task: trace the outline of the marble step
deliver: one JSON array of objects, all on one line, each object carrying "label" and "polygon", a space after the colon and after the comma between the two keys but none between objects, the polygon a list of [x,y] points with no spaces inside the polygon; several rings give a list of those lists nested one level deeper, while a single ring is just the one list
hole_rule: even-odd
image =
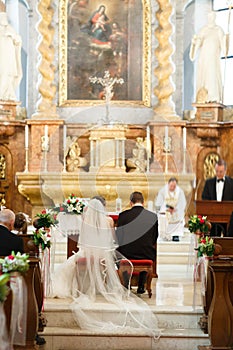
[{"label": "marble step", "polygon": [[[198,321],[203,312],[200,307],[194,311],[192,306],[176,306],[170,307],[149,305],[155,315],[158,322],[158,327],[161,329],[199,329]],[[55,327],[65,328],[66,327],[76,327],[76,323],[73,316],[70,306],[72,301],[68,299],[51,299],[47,298],[45,304],[45,312],[46,318],[48,322],[48,326]],[[92,315],[96,314],[106,321],[110,321],[114,318],[116,313],[118,310],[112,306],[108,304],[100,302],[96,304],[95,309],[90,309],[90,312]],[[148,303],[152,304],[151,299]],[[146,294],[144,298],[147,298]]]},{"label": "marble step", "polygon": [[[45,304],[45,314],[48,322],[42,334],[46,341],[44,349],[49,350],[95,350],[115,350],[137,350],[141,349],[148,350],[192,350],[197,349],[197,345],[209,345],[209,341],[208,336],[201,331],[198,324],[199,319],[203,312],[200,307],[194,310],[192,306],[158,306],[151,305],[151,308],[156,316],[158,323],[158,327],[161,332],[159,340],[155,340],[145,335],[142,330],[128,332],[120,331],[112,333],[108,331],[97,332],[84,330],[80,330],[75,323],[70,307],[71,299],[46,299]],[[104,303],[99,303],[94,310],[100,317],[106,320],[111,320],[116,314],[115,308]],[[93,313],[93,309],[89,311]]]},{"label": "marble step", "polygon": [[193,263],[195,258],[195,252],[193,248],[193,245],[189,242],[158,242],[157,249],[157,264],[181,264],[188,265]]},{"label": "marble step", "polygon": [[82,331],[76,328],[46,327],[43,336],[46,340],[46,344],[42,347],[45,350],[120,350],[191,350],[198,349],[198,345],[209,345],[210,343],[207,335],[206,335],[200,330],[181,330],[167,329],[161,332],[160,338],[157,341],[138,332],[136,333],[138,334],[114,332],[114,334],[109,333],[101,334],[88,331]]}]

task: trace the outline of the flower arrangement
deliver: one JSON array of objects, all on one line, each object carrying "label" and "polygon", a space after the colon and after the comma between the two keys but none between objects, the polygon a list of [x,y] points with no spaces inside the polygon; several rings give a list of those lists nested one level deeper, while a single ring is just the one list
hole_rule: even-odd
[{"label": "flower arrangement", "polygon": [[21,272],[22,273],[28,271],[29,267],[29,261],[28,259],[29,255],[24,253],[25,254],[22,254],[19,252],[18,251],[16,255],[14,251],[13,252],[12,250],[11,255],[4,257],[6,258],[0,259],[0,261],[1,269],[3,273],[7,273],[15,271]]},{"label": "flower arrangement", "polygon": [[35,218],[33,221],[33,226],[37,229],[44,228],[49,228],[52,226],[56,226],[57,222],[58,224],[57,215],[51,210],[45,209],[40,213],[36,214]]},{"label": "flower arrangement", "polygon": [[57,213],[66,213],[79,215],[82,214],[83,211],[87,203],[81,199],[77,197],[73,194],[70,194],[68,198],[64,200],[62,204],[56,205],[52,210]]},{"label": "flower arrangement", "polygon": [[209,221],[207,220],[207,216],[196,215],[192,215],[194,216],[191,216],[188,222],[188,227],[190,232],[193,233],[205,234],[209,232],[211,227],[211,225]]},{"label": "flower arrangement", "polygon": [[36,246],[40,246],[42,250],[44,250],[51,247],[51,238],[50,231],[48,228],[47,230],[43,228],[39,228],[34,231],[33,234],[33,239],[34,243]]},{"label": "flower arrangement", "polygon": [[201,257],[204,255],[209,256],[209,257],[213,256],[215,249],[215,245],[213,239],[207,236],[203,236],[205,237],[200,237],[198,241],[198,247],[194,249],[197,250],[197,257]]},{"label": "flower arrangement", "polygon": [[50,229],[52,226],[56,226],[58,224],[57,215],[55,212],[50,209],[45,209],[40,213],[36,214],[35,218],[33,221],[33,225],[36,229],[33,233],[33,239],[34,243],[36,246],[40,246],[43,251],[46,248],[50,248],[51,244],[51,238]]},{"label": "flower arrangement", "polygon": [[0,275],[0,302],[4,302],[6,298],[9,291],[9,289],[7,285],[7,284],[9,280],[9,274],[5,274],[7,273]]}]

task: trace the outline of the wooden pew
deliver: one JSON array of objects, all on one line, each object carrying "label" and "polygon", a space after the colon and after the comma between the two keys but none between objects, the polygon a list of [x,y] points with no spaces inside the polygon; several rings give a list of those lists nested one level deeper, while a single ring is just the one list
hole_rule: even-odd
[{"label": "wooden pew", "polygon": [[233,338],[231,335],[233,327],[233,238],[229,237],[214,237],[214,243],[221,245],[222,249],[219,255],[211,260],[209,260],[207,272],[207,280],[205,296],[204,295],[203,304],[205,313],[200,321],[201,327],[205,333],[208,333],[211,341],[211,349],[217,349],[221,346],[221,349],[231,349],[233,346]]},{"label": "wooden pew", "polygon": [[[37,302],[38,310],[38,331],[42,332],[44,329],[44,319],[42,314],[42,310],[44,297],[44,292],[40,266],[40,260],[38,259],[38,262],[35,267],[34,282],[34,290]],[[33,238],[33,234],[20,234],[19,236],[23,238],[24,244],[24,249],[25,253],[29,254],[30,259],[31,258],[37,258],[39,257],[39,251],[38,247],[34,245]]]},{"label": "wooden pew", "polygon": [[233,211],[233,202],[231,201],[221,201],[221,202],[210,200],[212,201],[204,200],[197,200],[196,203],[196,213],[199,215],[205,215],[211,223],[217,223],[224,224],[228,226],[229,224],[231,215]]},{"label": "wooden pew", "polygon": [[[27,313],[26,336],[26,344],[23,348],[26,349],[36,349],[35,342],[35,337],[37,333],[38,329],[38,306],[35,294],[34,282],[35,278],[35,274],[37,267],[39,264],[39,259],[30,257],[29,260],[29,269],[26,273],[22,274],[23,278],[24,278],[27,290],[27,310],[24,311]],[[10,288],[10,292],[4,304],[4,309],[6,317],[7,324],[7,328],[8,332],[10,331],[12,303],[12,292]],[[20,346],[14,345],[14,349],[22,349],[22,345]]]}]

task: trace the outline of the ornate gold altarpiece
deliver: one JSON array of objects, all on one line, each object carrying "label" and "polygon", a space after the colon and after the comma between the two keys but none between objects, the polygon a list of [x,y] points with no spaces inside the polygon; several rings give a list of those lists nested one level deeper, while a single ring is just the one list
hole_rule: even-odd
[{"label": "ornate gold altarpiece", "polygon": [[[169,166],[168,171],[164,171],[152,172],[148,171],[142,172],[139,171],[127,172],[125,165],[125,157],[126,151],[125,146],[130,137],[140,135],[138,130],[132,132],[126,125],[105,126],[95,127],[89,130],[86,136],[86,144],[81,146],[86,149],[82,157],[88,159],[88,168],[77,167],[75,171],[69,173],[62,163],[62,157],[59,157],[59,145],[62,144],[62,131],[60,130],[62,121],[46,121],[48,128],[49,147],[43,150],[44,145],[43,132],[48,129],[39,120],[30,121],[30,136],[33,141],[30,153],[28,168],[26,171],[16,173],[16,177],[19,191],[32,205],[32,216],[43,208],[61,202],[72,193],[79,197],[90,198],[95,195],[102,195],[107,199],[107,211],[115,211],[116,207],[116,199],[121,197],[122,203],[122,209],[126,208],[129,203],[129,197],[132,191],[142,191],[144,195],[147,207],[148,201],[154,201],[155,197],[159,190],[167,181],[172,176],[176,176],[179,180],[179,185],[184,188],[187,198],[192,195],[192,182],[195,176],[193,173],[184,171],[177,172],[169,167],[173,164],[169,159]],[[71,128],[69,132],[79,133]],[[181,150],[177,148],[177,155]],[[162,134],[164,126],[161,126]],[[159,147],[163,147],[161,143]]]}]

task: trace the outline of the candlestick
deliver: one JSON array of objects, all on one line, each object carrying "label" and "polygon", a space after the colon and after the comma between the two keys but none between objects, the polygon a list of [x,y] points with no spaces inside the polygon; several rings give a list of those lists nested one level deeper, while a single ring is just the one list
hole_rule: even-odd
[{"label": "candlestick", "polygon": [[184,126],[183,131],[183,150],[186,150],[186,129]]},{"label": "candlestick", "polygon": [[27,125],[25,125],[25,148],[27,149],[29,146],[29,126]]},{"label": "candlestick", "polygon": [[63,125],[63,146],[64,152],[66,149],[66,141],[67,127],[66,125]]}]

